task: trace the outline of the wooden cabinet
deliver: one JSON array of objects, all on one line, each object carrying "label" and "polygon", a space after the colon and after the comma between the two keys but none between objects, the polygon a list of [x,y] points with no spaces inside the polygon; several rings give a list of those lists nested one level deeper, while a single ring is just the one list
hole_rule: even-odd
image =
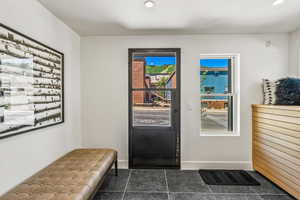
[{"label": "wooden cabinet", "polygon": [[253,140],[253,168],[264,175],[293,196],[300,200],[300,106],[254,105],[253,104],[252,109],[253,124],[252,122]]}]

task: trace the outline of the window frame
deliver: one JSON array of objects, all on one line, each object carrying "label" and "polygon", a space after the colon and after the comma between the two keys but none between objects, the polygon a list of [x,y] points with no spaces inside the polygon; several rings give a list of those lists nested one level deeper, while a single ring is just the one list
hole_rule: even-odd
[{"label": "window frame", "polygon": [[300,77],[300,48],[298,48],[298,77]]},{"label": "window frame", "polygon": [[[209,94],[201,94],[200,92],[200,98],[204,96],[226,96],[231,97],[233,102],[231,111],[232,113],[232,131],[226,131],[204,130],[202,129],[201,120],[201,110],[200,113],[200,136],[240,136],[240,54],[238,53],[231,53],[227,54],[200,54],[199,62],[202,59],[230,59],[231,61],[231,69],[229,77],[230,77],[231,81],[231,92],[223,95],[217,94],[219,93]],[[201,73],[199,73],[199,79],[200,79],[199,83],[201,83]],[[201,101],[199,101],[200,107],[200,111],[201,109]],[[201,89],[201,84],[199,84],[199,85]]]}]

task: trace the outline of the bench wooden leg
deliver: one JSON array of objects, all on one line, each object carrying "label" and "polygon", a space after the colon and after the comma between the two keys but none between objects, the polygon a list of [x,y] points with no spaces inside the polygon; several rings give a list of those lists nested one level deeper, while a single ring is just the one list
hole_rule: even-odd
[{"label": "bench wooden leg", "polygon": [[116,159],[115,162],[115,176],[118,176],[118,159]]}]

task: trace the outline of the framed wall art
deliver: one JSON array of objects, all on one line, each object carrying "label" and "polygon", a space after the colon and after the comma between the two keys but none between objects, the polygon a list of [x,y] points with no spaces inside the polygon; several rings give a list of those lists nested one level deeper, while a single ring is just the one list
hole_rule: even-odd
[{"label": "framed wall art", "polygon": [[10,28],[0,23],[0,139],[42,128],[59,124],[64,122],[64,54]]}]

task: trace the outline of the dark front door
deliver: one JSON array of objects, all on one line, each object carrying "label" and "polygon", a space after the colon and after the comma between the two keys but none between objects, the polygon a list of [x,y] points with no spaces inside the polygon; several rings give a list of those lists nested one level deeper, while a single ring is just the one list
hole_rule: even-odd
[{"label": "dark front door", "polygon": [[180,49],[129,49],[129,168],[180,168]]}]

